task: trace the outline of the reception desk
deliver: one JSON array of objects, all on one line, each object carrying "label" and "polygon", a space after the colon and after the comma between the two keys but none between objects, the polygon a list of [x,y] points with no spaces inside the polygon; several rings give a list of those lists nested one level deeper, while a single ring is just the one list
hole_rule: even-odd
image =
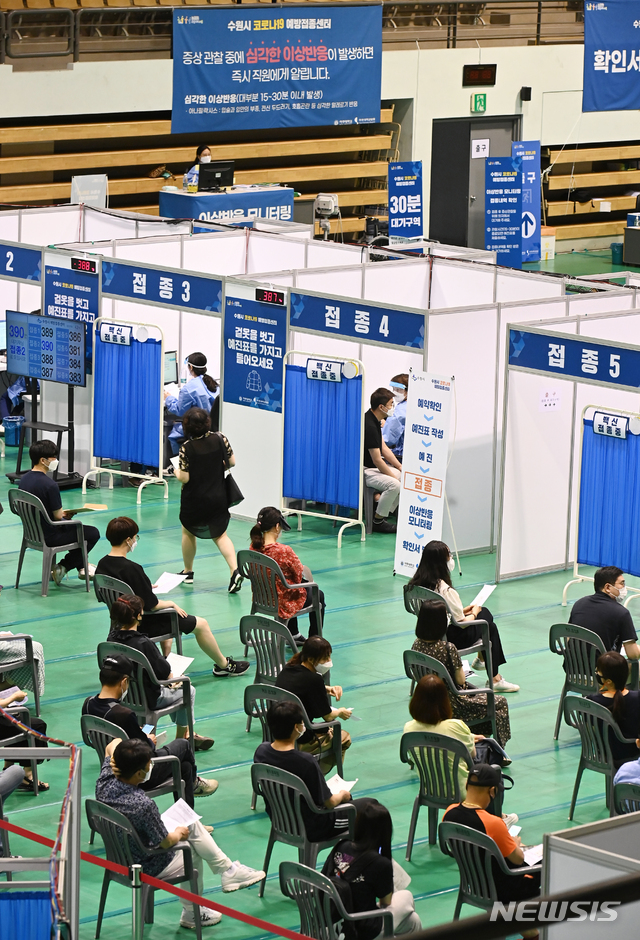
[{"label": "reception desk", "polygon": [[193,219],[210,222],[221,222],[227,224],[246,219],[278,220],[293,222],[294,189],[279,187],[260,187],[256,189],[215,193],[185,193],[181,191],[159,191],[159,211],[161,217]]}]

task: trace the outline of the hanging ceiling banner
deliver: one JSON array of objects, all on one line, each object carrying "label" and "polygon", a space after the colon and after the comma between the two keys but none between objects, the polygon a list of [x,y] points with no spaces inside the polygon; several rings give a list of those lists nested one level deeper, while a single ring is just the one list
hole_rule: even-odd
[{"label": "hanging ceiling banner", "polygon": [[592,2],[588,0],[584,5],[584,59],[582,112],[640,109],[640,9],[637,0],[607,0],[603,2]]},{"label": "hanging ceiling banner", "polygon": [[223,7],[193,11],[175,8],[173,23],[173,88],[172,133],[209,132],[299,126],[372,124],[380,121],[382,34],[382,5],[334,5],[266,8]]}]

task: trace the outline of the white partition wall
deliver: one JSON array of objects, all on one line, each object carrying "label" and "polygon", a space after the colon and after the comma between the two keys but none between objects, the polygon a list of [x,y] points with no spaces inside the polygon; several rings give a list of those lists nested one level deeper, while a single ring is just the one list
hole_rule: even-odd
[{"label": "white partition wall", "polygon": [[494,290],[495,266],[471,263],[436,258],[433,263],[431,279],[430,308],[435,309],[467,306],[471,303],[476,305],[494,303]]},{"label": "white partition wall", "polygon": [[205,273],[216,273],[222,275],[240,275],[246,273],[247,267],[246,237],[245,230],[233,232],[188,237],[182,238],[182,265],[185,269]]},{"label": "white partition wall", "polygon": [[0,211],[0,239],[16,242],[20,242],[20,214],[18,210]]},{"label": "white partition wall", "polygon": [[423,309],[429,309],[430,267],[428,261],[424,260],[418,262],[392,261],[381,264],[367,264],[364,268],[364,278],[362,297],[372,303],[394,304],[400,307]]}]

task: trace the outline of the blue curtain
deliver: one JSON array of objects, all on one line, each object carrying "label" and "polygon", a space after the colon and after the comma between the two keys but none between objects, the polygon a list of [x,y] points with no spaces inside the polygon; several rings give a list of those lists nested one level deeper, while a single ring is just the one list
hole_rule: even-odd
[{"label": "blue curtain", "polygon": [[52,911],[50,895],[48,891],[17,891],[10,890],[0,892],[0,940],[50,940],[52,925]]},{"label": "blue curtain", "polygon": [[161,374],[161,342],[149,339],[143,344],[132,338],[130,346],[102,343],[98,335],[96,341],[94,371],[94,454],[98,457],[133,462],[153,467],[158,465]]},{"label": "blue curtain", "polygon": [[339,383],[307,379],[305,367],[287,365],[286,369],[284,445],[283,494],[286,498],[304,499],[357,509],[362,461],[360,438],[362,386],[362,378],[344,379]]},{"label": "blue curtain", "polygon": [[610,565],[616,566],[630,574],[640,576],[640,437],[629,433],[625,441],[594,433],[592,420],[584,420],[584,426],[580,491],[580,507],[578,549],[578,562],[598,567]]}]

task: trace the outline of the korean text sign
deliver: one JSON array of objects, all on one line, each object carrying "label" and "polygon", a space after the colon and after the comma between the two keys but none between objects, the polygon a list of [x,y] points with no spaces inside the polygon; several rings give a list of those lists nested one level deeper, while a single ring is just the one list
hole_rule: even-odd
[{"label": "korean text sign", "polygon": [[391,163],[388,169],[388,189],[389,235],[404,238],[420,237],[423,233],[422,167],[422,160],[413,162]]},{"label": "korean text sign", "polygon": [[382,28],[382,5],[334,5],[305,7],[199,9],[193,12],[175,9],[173,24],[173,90],[172,133],[300,126],[369,124],[380,121]]},{"label": "korean text sign", "polygon": [[497,252],[497,263],[516,268],[522,268],[522,192],[520,159],[506,158],[487,158],[485,165],[485,249]]},{"label": "korean text sign", "polygon": [[47,317],[11,311],[7,311],[7,366],[10,372],[20,375],[77,386],[85,386],[85,326],[74,322],[55,322]]},{"label": "korean text sign", "polygon": [[116,262],[102,261],[102,290],[105,295],[129,299],[156,305],[164,305],[178,308],[221,312],[222,281],[214,278],[199,277],[183,271],[169,269],[165,271],[159,269]]},{"label": "korean text sign", "polygon": [[282,413],[283,359],[286,348],[286,308],[251,300],[231,297],[225,297],[224,335],[224,366],[223,399],[226,402]]},{"label": "korean text sign", "polygon": [[424,546],[433,539],[441,539],[445,496],[445,479],[447,470],[452,382],[451,378],[422,372],[412,372],[409,379],[400,498],[398,514],[394,569],[397,574],[412,577],[418,566]]},{"label": "korean text sign", "polygon": [[592,340],[587,337],[575,338],[560,334],[545,334],[511,329],[509,343],[509,365],[529,370],[555,374],[561,377],[574,378],[601,383],[629,387],[636,390],[640,387],[640,349],[627,348]]},{"label": "korean text sign", "polygon": [[419,314],[371,305],[365,301],[351,302],[292,292],[290,325],[293,330],[298,328],[312,331],[351,337],[359,341],[367,341],[398,346],[407,346],[418,349],[424,349],[424,317]]},{"label": "korean text sign", "polygon": [[540,261],[541,241],[540,227],[541,223],[540,152],[540,141],[514,141],[512,145],[512,158],[521,160],[522,202],[522,262]]},{"label": "korean text sign", "polygon": [[614,110],[636,110],[640,108],[640,9],[636,0],[607,0],[603,2],[588,0],[584,5],[584,63],[582,112]]},{"label": "korean text sign", "polygon": [[99,316],[99,275],[82,271],[72,270],[70,266],[70,258],[61,256],[56,264],[45,263],[43,312],[46,316],[91,323]]},{"label": "korean text sign", "polygon": [[5,278],[20,280],[41,281],[41,268],[42,254],[41,250],[26,248],[9,242],[5,243],[0,242],[0,274]]}]

